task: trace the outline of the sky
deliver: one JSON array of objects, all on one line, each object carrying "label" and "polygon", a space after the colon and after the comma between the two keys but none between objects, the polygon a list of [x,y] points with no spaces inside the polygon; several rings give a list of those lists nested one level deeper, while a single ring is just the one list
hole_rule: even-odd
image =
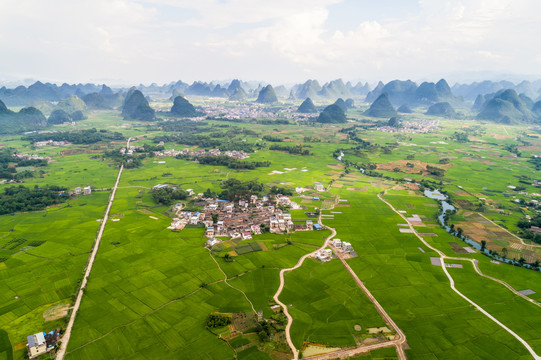
[{"label": "sky", "polygon": [[477,80],[481,77],[510,76],[541,78],[541,49],[538,36],[541,32],[541,1],[533,0],[218,0],[0,0],[0,81],[31,79],[61,83],[96,82],[114,85],[161,84],[179,80],[186,82],[234,79],[266,81],[275,84],[290,84],[311,79],[323,81],[339,78],[349,81],[370,81],[399,79],[426,80],[436,81],[442,77]]}]

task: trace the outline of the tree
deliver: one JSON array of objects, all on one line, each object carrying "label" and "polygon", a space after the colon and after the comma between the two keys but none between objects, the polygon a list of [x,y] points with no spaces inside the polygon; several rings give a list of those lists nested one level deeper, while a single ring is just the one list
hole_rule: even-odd
[{"label": "tree", "polygon": [[212,219],[213,223],[219,222],[218,221],[218,214],[212,214],[211,217],[212,215]]},{"label": "tree", "polygon": [[502,256],[504,259],[507,258],[508,253],[508,249],[505,247],[503,247],[502,250]]},{"label": "tree", "polygon": [[457,227],[457,236],[460,238],[462,238],[463,233],[463,229],[461,227]]},{"label": "tree", "polygon": [[486,242],[487,241],[483,240],[481,242],[481,251],[483,252],[485,250],[486,246]]}]

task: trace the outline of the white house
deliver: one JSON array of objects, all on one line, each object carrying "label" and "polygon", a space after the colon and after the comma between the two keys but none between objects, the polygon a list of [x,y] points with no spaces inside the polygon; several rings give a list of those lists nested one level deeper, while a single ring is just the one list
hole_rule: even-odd
[{"label": "white house", "polygon": [[89,186],[85,187],[84,187],[83,191],[84,195],[90,195],[91,193],[91,187]]},{"label": "white house", "polygon": [[316,191],[317,191],[321,192],[325,190],[324,186],[321,184],[316,184],[314,187]]},{"label": "white house", "polygon": [[351,251],[353,250],[351,244],[352,243],[347,242],[343,241],[345,242],[342,242],[342,249],[345,251]]},{"label": "white house", "polygon": [[334,246],[338,248],[341,248],[342,244],[341,240],[337,238],[335,238],[334,240],[333,238],[333,242],[332,240]]},{"label": "white house", "polygon": [[36,357],[47,352],[47,347],[43,331],[39,333],[35,333],[37,334],[27,336],[27,344],[29,357],[32,358]]}]

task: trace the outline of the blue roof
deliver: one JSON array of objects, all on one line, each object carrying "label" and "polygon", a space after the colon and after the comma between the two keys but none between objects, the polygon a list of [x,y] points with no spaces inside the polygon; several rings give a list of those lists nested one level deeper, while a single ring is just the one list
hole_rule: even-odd
[{"label": "blue roof", "polygon": [[196,216],[200,214],[200,212],[197,212],[193,215]]},{"label": "blue roof", "polygon": [[313,226],[314,228],[320,230],[318,229],[322,229],[322,226],[318,224],[313,224]]},{"label": "blue roof", "polygon": [[313,197],[313,200],[320,200],[320,198],[318,197]]},{"label": "blue roof", "polygon": [[215,201],[222,202],[229,202],[226,200],[218,199]]}]

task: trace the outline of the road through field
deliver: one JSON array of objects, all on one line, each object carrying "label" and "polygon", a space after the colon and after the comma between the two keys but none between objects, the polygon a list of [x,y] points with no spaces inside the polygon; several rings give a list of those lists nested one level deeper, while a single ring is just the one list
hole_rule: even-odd
[{"label": "road through field", "polygon": [[327,237],[323,245],[318,249],[312,252],[301,257],[295,266],[280,271],[280,285],[278,289],[273,298],[281,307],[288,320],[285,331],[286,340],[293,353],[295,360],[297,360],[299,355],[299,350],[295,346],[291,340],[290,331],[293,320],[292,316],[289,314],[288,307],[278,299],[284,287],[285,283],[284,274],[287,272],[292,271],[300,267],[303,263],[306,258],[312,256],[317,252],[324,249],[327,245],[329,240],[336,236],[336,232],[333,228],[329,228],[332,232],[330,236]]},{"label": "road through field", "polygon": [[[541,358],[526,341],[513,331],[503,324],[480,306],[464,295],[460,291],[456,289],[454,280],[447,270],[445,263],[445,259],[467,261],[472,262],[474,268],[478,274],[484,277],[503,283],[503,281],[499,281],[495,278],[489,277],[481,273],[479,269],[476,265],[476,260],[474,259],[455,257],[449,257],[438,249],[432,246],[421,237],[413,226],[402,213],[395,209],[393,205],[381,197],[381,194],[378,194],[378,198],[386,204],[403,219],[405,220],[412,231],[423,243],[426,246],[440,255],[441,265],[443,270],[450,282],[450,286],[452,290],[482,313],[493,321],[513,336],[527,349],[534,359],[541,360]],[[522,296],[531,302],[534,300]],[[511,286],[507,284],[506,287],[511,288]]]},{"label": "road through field", "polygon": [[[61,341],[62,341],[61,345],[56,354],[56,360],[63,360],[69,341],[77,313],[79,309],[87,282],[92,269],[93,264],[96,257],[104,230],[114,199],[123,170],[123,163],[119,170],[115,185],[110,196],[108,204],[97,235],[90,255],[88,260],[86,269],[72,311],[69,321]],[[127,142],[127,147],[129,149],[130,137]]]}]

